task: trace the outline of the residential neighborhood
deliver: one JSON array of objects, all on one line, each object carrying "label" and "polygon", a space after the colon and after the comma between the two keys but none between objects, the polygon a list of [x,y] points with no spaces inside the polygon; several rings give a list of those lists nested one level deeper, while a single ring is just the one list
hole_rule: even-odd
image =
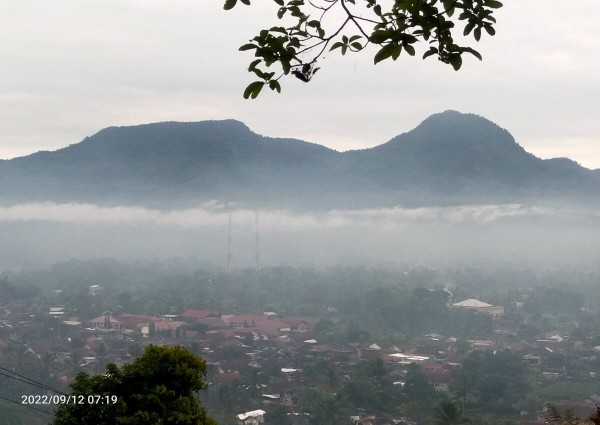
[{"label": "residential neighborhood", "polygon": [[[220,309],[188,308],[179,312],[159,315],[133,311],[115,313],[108,309],[92,317],[79,314],[68,304],[33,304],[25,300],[0,300],[0,346],[3,364],[20,373],[38,373],[37,378],[47,384],[65,389],[78,372],[102,373],[108,363],[122,365],[139,356],[147,345],[180,345],[188,348],[208,362],[207,390],[199,394],[208,412],[222,424],[306,424],[315,422],[315,415],[324,414],[326,403],[332,403],[331,411],[347,424],[417,424],[426,422],[434,401],[448,396],[465,407],[465,413],[487,411],[502,415],[516,423],[543,423],[543,406],[550,401],[562,409],[592,414],[600,397],[600,340],[573,327],[573,323],[551,321],[551,316],[532,314],[524,307],[534,292],[518,291],[507,306],[495,306],[485,299],[467,298],[455,301],[449,296],[441,309],[458,314],[468,314],[472,322],[490,323],[486,337],[477,330],[470,339],[458,334],[441,334],[435,329],[409,339],[388,338],[366,331],[356,322],[350,321],[333,306],[324,306],[321,315],[290,315],[274,311],[245,311]],[[96,299],[106,294],[93,284],[87,293]],[[552,390],[577,386],[577,395]],[[586,314],[597,314],[591,305],[579,310]],[[485,380],[496,380],[497,388],[486,388]],[[425,288],[424,296],[436,295],[436,290]],[[336,331],[342,324],[347,327],[342,337]],[[531,329],[544,329],[540,332],[526,332]]]}]

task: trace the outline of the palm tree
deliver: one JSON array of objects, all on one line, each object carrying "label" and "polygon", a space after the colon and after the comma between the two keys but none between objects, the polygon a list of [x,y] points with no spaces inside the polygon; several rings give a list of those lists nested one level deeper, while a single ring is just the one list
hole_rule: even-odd
[{"label": "palm tree", "polygon": [[452,400],[446,397],[435,404],[434,409],[433,425],[457,425],[470,423],[469,419],[464,417],[463,410]]},{"label": "palm tree", "polygon": [[597,406],[597,410],[596,414],[586,419],[582,419],[575,417],[572,409],[568,409],[561,413],[554,405],[550,404],[546,404],[544,411],[544,415],[547,421],[551,425],[577,425],[587,423],[600,424],[600,407]]}]

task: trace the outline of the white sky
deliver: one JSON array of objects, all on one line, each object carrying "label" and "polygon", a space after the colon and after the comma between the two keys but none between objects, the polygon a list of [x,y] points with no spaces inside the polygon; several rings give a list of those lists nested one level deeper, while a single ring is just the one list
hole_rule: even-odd
[{"label": "white sky", "polygon": [[245,122],[254,132],[275,137],[293,137],[343,150],[375,146],[413,128],[430,114],[449,109],[480,114],[510,131],[521,145],[539,157],[567,156],[592,169],[600,166],[600,0],[559,1],[505,0],[505,7],[497,12],[497,35],[474,45],[484,56],[483,62],[467,58],[459,73],[431,58],[425,61],[402,56],[398,61],[372,65],[372,55],[350,55],[328,54],[313,82],[307,85],[292,77],[284,81],[282,95],[266,90],[255,102],[242,99],[243,88],[254,79],[245,70],[253,54],[236,50],[264,27],[274,25],[274,1],[256,0],[251,8],[240,5],[228,13],[222,10],[222,0],[1,0],[0,15],[0,158],[9,158],[43,150],[53,150],[77,142],[109,125],[128,125],[160,121],[191,121],[232,118]]}]

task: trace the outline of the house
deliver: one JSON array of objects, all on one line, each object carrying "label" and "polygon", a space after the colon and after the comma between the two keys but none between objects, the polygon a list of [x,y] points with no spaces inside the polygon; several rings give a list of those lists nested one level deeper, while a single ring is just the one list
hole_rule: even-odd
[{"label": "house", "polygon": [[231,328],[251,329],[254,331],[259,331],[263,333],[268,337],[276,337],[280,335],[284,332],[291,332],[290,325],[289,325],[280,320],[271,318],[262,314],[244,314],[240,315],[224,315],[220,318]]},{"label": "house", "polygon": [[167,335],[173,338],[179,338],[183,336],[181,330],[183,327],[184,323],[177,321],[172,321],[160,320],[152,322],[154,327],[154,331],[158,334]]},{"label": "house", "polygon": [[237,423],[240,425],[256,425],[264,423],[264,415],[267,413],[263,410],[257,410],[251,411],[237,415]]},{"label": "house", "polygon": [[424,339],[417,347],[417,352],[420,354],[432,357],[439,361],[443,361],[447,358],[448,354],[452,354],[456,353],[457,349],[455,342],[449,339],[445,340],[439,339]]},{"label": "house", "polygon": [[289,325],[292,331],[300,332],[302,333],[310,331],[315,326],[318,321],[317,319],[306,317],[299,317],[297,318],[284,318],[278,319],[281,321]]},{"label": "house", "polygon": [[302,371],[302,369],[288,368],[281,368],[281,372],[287,381],[291,381],[297,378],[297,377]]},{"label": "house", "polygon": [[[206,330],[210,331],[211,330],[227,329],[227,324],[219,317],[209,317],[205,319],[198,319],[192,322],[194,326],[204,326]],[[196,327],[192,329],[197,329]]]},{"label": "house", "polygon": [[431,364],[423,366],[423,370],[426,376],[429,383],[433,386],[436,391],[444,392],[448,391],[448,387],[452,377],[452,373],[449,366],[445,365]]},{"label": "house", "polygon": [[395,353],[383,356],[384,363],[402,364],[406,365],[414,363],[417,364],[422,364],[430,362],[431,358],[427,356],[422,356],[413,354]]},{"label": "house", "polygon": [[124,329],[131,329],[140,328],[145,325],[147,325],[151,322],[159,320],[163,320],[154,316],[143,315],[137,314],[124,313],[112,318],[119,321]]},{"label": "house", "polygon": [[461,308],[471,310],[478,312],[489,314],[493,317],[501,317],[504,313],[504,307],[500,306],[494,306],[481,301],[476,299],[469,299],[453,304],[452,307],[457,308]]},{"label": "house", "polygon": [[387,417],[377,416],[372,414],[370,415],[362,415],[350,416],[350,422],[354,425],[395,425],[399,424],[410,425],[417,425],[413,422],[408,422],[404,420],[399,419],[395,419]]},{"label": "house", "polygon": [[124,328],[123,323],[117,319],[115,319],[110,311],[105,311],[102,315],[88,321],[91,326],[98,329],[109,329],[120,330]]},{"label": "house", "polygon": [[55,317],[60,317],[65,314],[64,307],[50,307],[49,311],[49,315]]},{"label": "house", "polygon": [[201,319],[214,318],[219,317],[219,314],[211,311],[205,310],[188,309],[181,314],[181,321],[192,322]]},{"label": "house", "polygon": [[95,296],[102,293],[105,289],[105,288],[99,285],[90,285],[89,288],[89,294],[93,296]]},{"label": "house", "polygon": [[292,406],[297,405],[298,401],[297,390],[302,384],[298,382],[289,382],[286,381],[282,382],[276,382],[270,383],[268,387],[268,391],[272,394],[278,394],[279,402],[284,406]]},{"label": "house", "polygon": [[[348,344],[340,344],[333,347],[330,351],[330,357],[333,361],[350,362],[358,361],[361,358],[362,354],[360,350]],[[377,355],[373,358],[377,358],[378,352],[372,352]]]}]

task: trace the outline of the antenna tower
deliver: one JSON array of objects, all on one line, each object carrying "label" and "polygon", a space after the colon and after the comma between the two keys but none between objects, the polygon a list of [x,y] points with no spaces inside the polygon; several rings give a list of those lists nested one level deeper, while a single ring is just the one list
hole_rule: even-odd
[{"label": "antenna tower", "polygon": [[227,273],[230,273],[231,269],[231,226],[232,222],[231,215],[230,213],[228,217],[229,218],[228,227],[228,235],[227,256]]},{"label": "antenna tower", "polygon": [[259,218],[258,213],[257,211],[255,216],[256,220],[256,271],[258,277],[259,265]]}]

